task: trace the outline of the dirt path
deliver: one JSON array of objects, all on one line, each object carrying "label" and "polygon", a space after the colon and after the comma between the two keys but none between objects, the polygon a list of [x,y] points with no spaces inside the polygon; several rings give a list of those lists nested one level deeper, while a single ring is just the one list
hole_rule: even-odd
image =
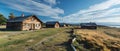
[{"label": "dirt path", "polygon": [[[58,33],[52,36],[47,37],[43,39],[39,42],[34,45],[35,47],[41,44],[46,41],[49,41],[47,40],[55,37],[56,36],[60,34]],[[26,51],[35,51],[31,48],[34,46],[30,47],[28,47],[27,46]]]},{"label": "dirt path", "polygon": [[61,50],[64,51],[65,50],[66,51],[66,50],[69,51],[70,51],[70,45],[69,47],[67,41],[69,40],[70,34],[67,32],[71,30],[67,29],[62,31],[61,32],[56,34],[52,36],[47,37],[43,39],[37,43],[33,46],[28,47],[24,50],[29,51],[44,51],[42,50],[47,51],[56,51],[54,50],[61,51]]}]

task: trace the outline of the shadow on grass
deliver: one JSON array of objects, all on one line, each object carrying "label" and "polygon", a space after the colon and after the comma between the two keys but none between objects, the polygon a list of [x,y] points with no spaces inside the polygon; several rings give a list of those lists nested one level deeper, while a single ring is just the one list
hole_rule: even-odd
[{"label": "shadow on grass", "polygon": [[[55,46],[64,46],[65,47],[67,51],[74,51],[71,46],[70,39],[69,40],[60,44],[56,44]],[[73,32],[73,28],[69,28],[69,30],[65,32],[70,35],[68,36],[71,38],[72,38]],[[68,28],[67,27],[67,29],[68,29]]]},{"label": "shadow on grass", "polygon": [[8,29],[4,28],[0,28],[0,31],[20,31],[20,30]]},{"label": "shadow on grass", "polygon": [[69,42],[64,42],[60,44],[56,44],[55,46],[65,46],[67,50],[68,51],[73,51],[72,47],[71,47]]}]

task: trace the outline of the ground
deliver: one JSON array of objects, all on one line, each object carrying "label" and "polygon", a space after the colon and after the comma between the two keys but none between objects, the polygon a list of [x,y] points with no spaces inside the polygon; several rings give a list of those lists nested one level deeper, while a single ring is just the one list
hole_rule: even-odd
[{"label": "ground", "polygon": [[[41,41],[43,41],[46,45],[48,40],[49,41],[51,40],[55,40],[54,41],[50,41],[52,42],[47,45],[50,46],[54,43],[56,43],[60,44],[65,42],[66,41],[67,41],[69,34],[68,35],[66,31],[69,31],[69,29],[65,28],[43,28],[43,29],[32,31],[12,31],[0,30],[0,51],[25,51],[26,49],[26,51],[31,47],[37,46],[38,49],[40,47],[38,46]],[[65,50],[67,48],[65,47],[61,48],[62,46],[60,48],[59,46],[55,48],[60,50],[61,49]],[[0,26],[2,29],[6,27],[4,26]],[[47,39],[47,40],[43,40],[46,39]],[[46,41],[45,43],[44,41],[45,41]],[[52,38],[49,38],[50,37]]]},{"label": "ground", "polygon": [[[67,40],[71,39],[71,34],[73,34],[73,33],[69,32],[71,31],[71,28],[43,28],[39,30],[29,31],[10,31],[10,30],[8,31],[4,29],[6,27],[4,26],[0,26],[0,51],[57,51],[55,50],[60,51],[72,51],[72,49],[68,43],[69,41]],[[103,27],[99,27],[96,29],[74,29],[74,34],[75,36],[76,34],[76,40],[73,44],[77,50],[78,51],[120,51],[120,29],[118,28]],[[79,27],[74,27],[77,28]]]},{"label": "ground", "polygon": [[69,34],[70,29],[64,29],[63,31],[57,34],[50,37],[47,37],[47,39],[41,41],[36,45],[32,47],[30,47],[36,51],[57,51],[55,50],[60,51],[71,51],[72,50],[68,43],[68,41],[70,38],[70,32]]},{"label": "ground", "polygon": [[103,27],[98,27],[97,31],[95,28],[95,30],[91,29],[77,29],[73,30],[76,32],[74,32],[76,36],[77,34],[77,39],[75,43],[74,44],[76,47],[78,51],[82,50],[95,51],[120,51],[120,29],[118,28]]}]

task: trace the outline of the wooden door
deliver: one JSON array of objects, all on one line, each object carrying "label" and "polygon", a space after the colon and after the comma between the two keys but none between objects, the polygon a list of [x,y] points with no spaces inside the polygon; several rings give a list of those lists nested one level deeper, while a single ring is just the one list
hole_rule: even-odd
[{"label": "wooden door", "polygon": [[33,30],[35,30],[35,24],[33,24]]}]

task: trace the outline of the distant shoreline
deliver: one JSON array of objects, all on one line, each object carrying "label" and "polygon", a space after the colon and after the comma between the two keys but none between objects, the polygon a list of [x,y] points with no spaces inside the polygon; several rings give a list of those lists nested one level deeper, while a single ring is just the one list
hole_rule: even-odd
[{"label": "distant shoreline", "polygon": [[120,28],[120,26],[118,25],[111,25],[113,26],[107,25],[99,25],[97,26],[104,27],[109,27],[116,28]]},{"label": "distant shoreline", "polygon": [[120,26],[108,26],[111,27],[120,28]]}]

